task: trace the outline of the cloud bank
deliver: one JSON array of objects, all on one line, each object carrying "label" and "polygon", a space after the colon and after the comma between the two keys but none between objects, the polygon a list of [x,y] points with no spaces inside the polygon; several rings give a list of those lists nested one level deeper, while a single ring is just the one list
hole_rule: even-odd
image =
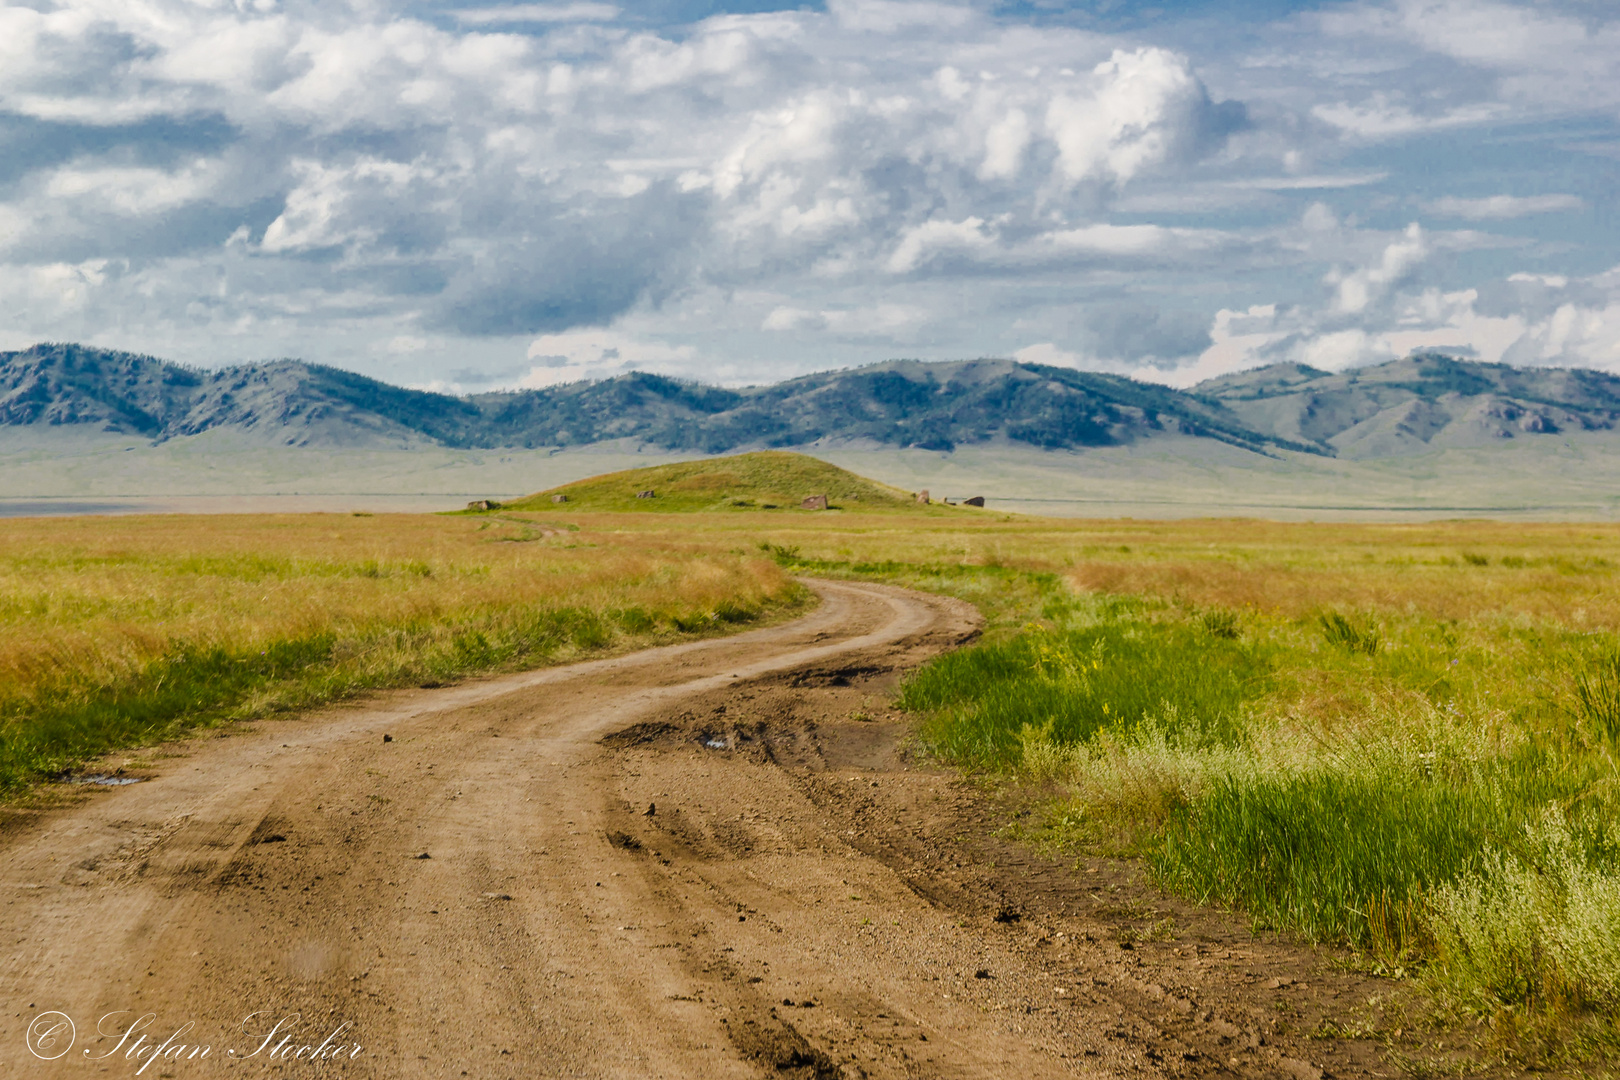
[{"label": "cloud bank", "polygon": [[[1059,17],[996,17],[973,5],[895,0],[830,0],[825,9],[718,15],[690,25],[649,26],[621,5],[591,2],[485,5],[437,12],[373,2],[315,3],[62,0],[0,7],[0,344],[76,338],[206,363],[290,353],[430,386],[538,385],[641,368],[741,383],[892,356],[1019,355],[1182,382],[1280,357],[1339,367],[1434,343],[1503,359],[1616,367],[1616,226],[1598,213],[1606,146],[1620,146],[1620,21],[1596,21],[1588,10],[1464,2],[1337,5],[1221,36],[1173,21],[1107,34]],[[1559,154],[1558,189],[1511,162]],[[1440,167],[1422,157],[1437,138],[1454,156]],[[1519,144],[1517,157],[1495,149],[1506,130]]]}]

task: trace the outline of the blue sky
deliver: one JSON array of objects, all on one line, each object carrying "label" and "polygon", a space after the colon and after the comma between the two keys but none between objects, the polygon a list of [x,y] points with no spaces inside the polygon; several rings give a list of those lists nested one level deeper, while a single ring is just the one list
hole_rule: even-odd
[{"label": "blue sky", "polygon": [[1355,3],[847,0],[785,8],[765,2],[554,0],[544,3],[228,0],[0,0],[0,348],[71,339],[205,364],[294,355],[413,385],[472,391],[651,370],[734,385],[896,357],[1012,356],[1181,384],[1282,359],[1341,369],[1432,346],[1506,362],[1620,368],[1620,12],[1611,1],[1387,0]]}]

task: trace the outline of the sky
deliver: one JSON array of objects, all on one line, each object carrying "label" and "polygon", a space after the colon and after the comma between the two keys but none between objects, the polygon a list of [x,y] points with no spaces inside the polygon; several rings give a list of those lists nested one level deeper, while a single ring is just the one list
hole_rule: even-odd
[{"label": "sky", "polygon": [[737,386],[896,358],[1008,357],[1186,385],[1234,370],[1290,360],[1336,371],[1432,347],[1489,361],[1620,369],[1620,5],[1610,0],[1355,0],[1165,0],[834,0],[788,8],[768,0],[577,0],[508,4],[471,0],[0,0],[0,350],[70,340],[206,366],[292,356],[414,386],[456,392],[549,385],[642,370]]}]

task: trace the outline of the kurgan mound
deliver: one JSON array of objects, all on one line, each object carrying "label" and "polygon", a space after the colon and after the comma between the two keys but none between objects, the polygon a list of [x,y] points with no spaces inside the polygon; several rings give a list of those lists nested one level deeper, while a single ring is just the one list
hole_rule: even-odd
[{"label": "kurgan mound", "polygon": [[503,505],[506,510],[545,511],[622,511],[659,512],[799,510],[824,495],[828,509],[889,510],[928,513],[929,507],[917,503],[913,494],[866,478],[804,454],[782,451],[763,451],[628,470],[593,477],[549,489]]}]

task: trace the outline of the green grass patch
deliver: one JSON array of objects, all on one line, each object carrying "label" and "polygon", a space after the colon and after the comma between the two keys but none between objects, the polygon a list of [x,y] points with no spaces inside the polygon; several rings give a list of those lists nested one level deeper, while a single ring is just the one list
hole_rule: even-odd
[{"label": "green grass patch", "polygon": [[1264,926],[1297,930],[1313,941],[1348,943],[1384,961],[1397,962],[1434,954],[1425,906],[1432,889],[1480,870],[1482,851],[1516,842],[1528,815],[1579,793],[1595,778],[1590,770],[1527,747],[1512,757],[1481,762],[1463,775],[1429,774],[1409,760],[1323,761],[1306,764],[1308,771],[1258,770],[1218,776],[1204,793],[1175,807],[1149,857],[1164,883],[1186,895],[1239,908]]},{"label": "green grass patch", "polygon": [[1202,626],[1129,619],[1105,611],[1101,621],[1089,626],[1056,630],[1034,627],[1008,640],[943,656],[906,683],[898,703],[925,716],[919,732],[941,757],[966,767],[1004,771],[1021,763],[1025,728],[1037,728],[1059,746],[1083,743],[1104,732],[1124,736],[1151,720],[1168,725],[1174,736],[1196,742],[1231,742],[1242,728],[1242,705],[1266,691],[1272,664],[1270,649],[1208,632]]}]

